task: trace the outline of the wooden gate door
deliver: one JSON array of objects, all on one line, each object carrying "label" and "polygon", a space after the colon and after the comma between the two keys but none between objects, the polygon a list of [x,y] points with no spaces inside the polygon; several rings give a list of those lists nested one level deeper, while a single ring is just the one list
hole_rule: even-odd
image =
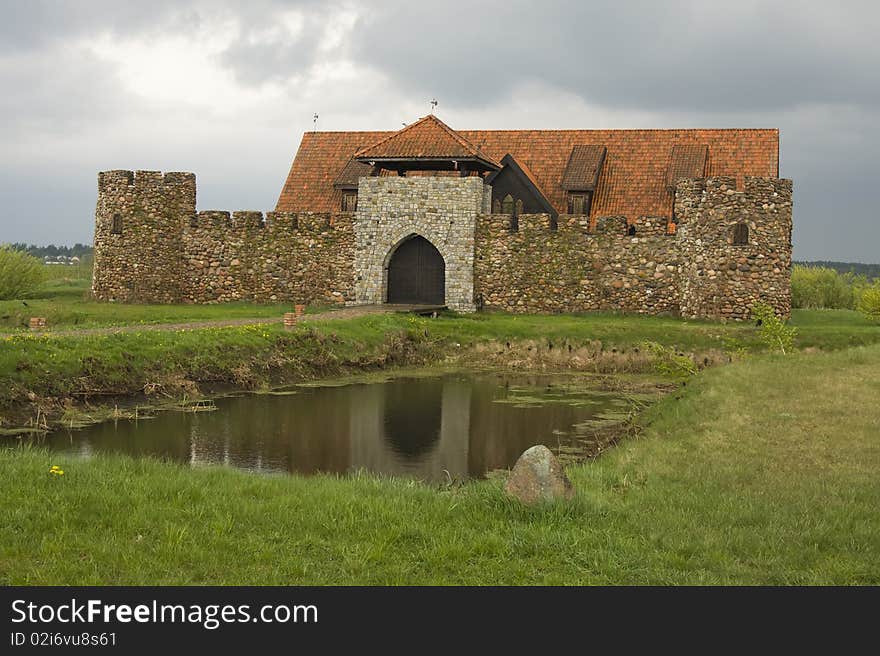
[{"label": "wooden gate door", "polygon": [[414,236],[399,246],[389,262],[388,275],[387,302],[399,304],[445,305],[445,263],[439,251],[427,240],[419,236]]}]

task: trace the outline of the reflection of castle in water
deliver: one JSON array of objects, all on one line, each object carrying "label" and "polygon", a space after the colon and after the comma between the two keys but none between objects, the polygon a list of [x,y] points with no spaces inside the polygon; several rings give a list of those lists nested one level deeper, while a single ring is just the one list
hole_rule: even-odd
[{"label": "reflection of castle in water", "polygon": [[355,384],[336,387],[303,388],[290,395],[250,395],[219,400],[217,413],[164,413],[149,421],[102,424],[67,437],[74,442],[64,446],[60,435],[57,446],[83,454],[104,451],[156,456],[194,464],[224,464],[256,471],[290,471],[296,473],[345,473],[360,470],[440,481],[448,475],[459,479],[482,476],[488,470],[510,466],[524,449],[539,442],[554,446],[557,433],[565,432],[594,411],[563,404],[537,404],[529,407],[495,402],[508,396],[507,379],[450,376],[441,378],[397,379],[382,384]]},{"label": "reflection of castle in water", "polygon": [[444,469],[454,476],[467,476],[471,385],[468,381],[451,379],[421,379],[414,386],[411,381],[394,381],[384,384],[358,384],[335,388],[305,389],[302,394],[283,397],[245,397],[233,399],[217,413],[193,416],[189,432],[189,463],[194,464],[222,463],[257,470],[286,468],[295,473],[344,472],[363,470],[438,480],[445,476]]}]

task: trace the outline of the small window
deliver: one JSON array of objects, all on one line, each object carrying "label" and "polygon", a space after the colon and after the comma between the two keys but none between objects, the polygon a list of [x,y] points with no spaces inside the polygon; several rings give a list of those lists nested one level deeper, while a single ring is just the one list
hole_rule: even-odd
[{"label": "small window", "polygon": [[636,227],[634,224],[630,224],[627,228],[627,235],[630,236],[635,236],[636,234]]},{"label": "small window", "polygon": [[507,214],[514,215],[515,211],[515,202],[512,196],[509,194],[505,196],[502,202],[502,213]]},{"label": "small window", "polygon": [[343,191],[342,196],[342,212],[355,212],[357,209],[357,191]]},{"label": "small window", "polygon": [[582,192],[570,192],[568,198],[568,213],[574,215],[583,215],[588,216],[590,213],[590,194]]},{"label": "small window", "polygon": [[745,223],[739,223],[734,226],[732,244],[741,246],[749,244],[749,226]]},{"label": "small window", "polygon": [[114,234],[121,235],[123,230],[123,225],[122,216],[119,214],[113,214],[112,220],[111,233]]},{"label": "small window", "polygon": [[493,206],[492,211],[493,214],[498,214],[502,213],[501,210],[501,202],[497,199],[496,198],[493,202]]}]

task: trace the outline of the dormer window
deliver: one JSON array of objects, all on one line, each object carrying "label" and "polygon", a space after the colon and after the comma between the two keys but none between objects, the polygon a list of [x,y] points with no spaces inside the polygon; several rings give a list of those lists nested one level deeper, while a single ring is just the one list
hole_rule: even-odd
[{"label": "dormer window", "polygon": [[357,209],[357,202],[358,192],[356,191],[346,190],[342,192],[342,212],[355,212]]},{"label": "dormer window", "polygon": [[568,192],[568,214],[577,215],[583,215],[588,216],[590,213],[591,200],[592,194],[589,192]]}]

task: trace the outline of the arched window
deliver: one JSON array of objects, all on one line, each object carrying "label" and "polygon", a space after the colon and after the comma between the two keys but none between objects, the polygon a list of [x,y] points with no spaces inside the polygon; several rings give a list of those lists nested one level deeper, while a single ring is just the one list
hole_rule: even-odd
[{"label": "arched window", "polygon": [[123,230],[123,222],[121,214],[113,214],[112,220],[111,233],[114,234],[121,235]]},{"label": "arched window", "polygon": [[515,202],[512,196],[509,194],[505,196],[502,202],[502,213],[507,214],[513,215],[515,211]]},{"label": "arched window", "polygon": [[749,226],[745,223],[739,223],[734,226],[732,240],[733,245],[749,245]]},{"label": "arched window", "polygon": [[515,205],[515,216],[519,216],[523,211],[523,204],[521,199],[517,199]]},{"label": "arched window", "polygon": [[501,204],[500,200],[496,199],[493,202],[493,206],[492,213],[494,214],[498,214],[502,213],[501,210]]},{"label": "arched window", "polygon": [[634,224],[630,224],[627,228],[627,235],[630,236],[635,236],[636,234],[636,227]]}]

